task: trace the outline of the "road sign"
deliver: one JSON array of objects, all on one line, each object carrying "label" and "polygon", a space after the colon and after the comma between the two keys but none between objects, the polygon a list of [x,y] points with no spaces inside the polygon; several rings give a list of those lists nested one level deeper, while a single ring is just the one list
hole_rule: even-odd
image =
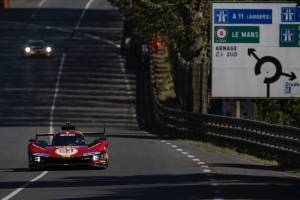
[{"label": "road sign", "polygon": [[259,35],[260,37],[259,31],[259,27],[257,26],[231,26],[227,27],[221,26],[215,26],[215,38],[214,36],[215,43],[259,43]]},{"label": "road sign", "polygon": [[232,3],[212,3],[212,10],[212,97],[237,98],[281,98],[300,97],[300,13],[300,8],[296,7],[296,3],[253,3],[236,2]]}]

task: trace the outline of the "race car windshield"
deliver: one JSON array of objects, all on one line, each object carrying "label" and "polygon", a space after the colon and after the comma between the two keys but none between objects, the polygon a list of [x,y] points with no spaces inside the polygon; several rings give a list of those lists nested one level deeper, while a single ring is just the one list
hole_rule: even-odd
[{"label": "race car windshield", "polygon": [[58,135],[54,136],[52,143],[53,146],[68,146],[85,145],[85,141],[83,136],[78,134],[69,135],[65,135],[61,134],[63,135]]},{"label": "race car windshield", "polygon": [[46,46],[45,42],[39,41],[33,41],[29,43],[29,46],[42,47]]}]

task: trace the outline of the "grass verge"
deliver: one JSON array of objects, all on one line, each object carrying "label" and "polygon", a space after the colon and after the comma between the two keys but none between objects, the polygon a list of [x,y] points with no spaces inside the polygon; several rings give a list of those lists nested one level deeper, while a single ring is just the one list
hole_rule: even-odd
[{"label": "grass verge", "polygon": [[186,139],[180,139],[180,141],[185,142],[194,146],[199,147],[211,152],[220,153],[241,158],[241,159],[253,162],[264,165],[276,166],[280,166],[278,162],[274,160],[270,160],[259,158],[255,156],[244,153],[242,153],[237,150],[233,148],[225,147],[221,147],[208,142],[198,141]]}]

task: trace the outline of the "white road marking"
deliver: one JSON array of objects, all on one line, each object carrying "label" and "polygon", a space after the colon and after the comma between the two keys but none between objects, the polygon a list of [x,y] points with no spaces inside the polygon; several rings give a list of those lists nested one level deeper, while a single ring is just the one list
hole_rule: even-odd
[{"label": "white road marking", "polygon": [[188,158],[194,158],[196,156],[192,155],[187,155]]},{"label": "white road marking", "polygon": [[27,187],[32,183],[35,182],[40,179],[48,173],[48,171],[45,171],[43,172],[34,178],[29,181],[25,183],[19,188],[15,190],[0,200],[8,200],[15,196],[16,195]]},{"label": "white road marking", "polygon": [[166,143],[166,141],[165,140],[161,140],[162,143]]},{"label": "white road marking", "polygon": [[[12,198],[23,190],[27,187],[32,183],[35,182],[40,179],[48,173],[48,171],[45,171],[43,172],[34,178],[27,182],[23,184],[23,185],[12,192],[8,194],[8,195],[1,199],[2,200],[8,200]],[[38,3],[38,7],[31,16],[31,19],[34,19],[37,14],[39,10],[47,0],[41,0],[39,4]]]},{"label": "white road marking", "polygon": [[[61,59],[60,63],[59,70],[57,77],[55,91],[50,112],[50,122],[49,133],[52,134],[54,133],[53,122],[53,116],[55,109],[56,102],[59,90],[60,83],[60,79],[62,74],[62,72],[64,65],[66,57],[66,53],[63,53]],[[50,138],[50,142],[52,139],[53,138]]]},{"label": "white road marking", "polygon": [[194,160],[192,161],[198,162],[201,160],[197,158],[195,158],[191,160]]},{"label": "white road marking", "polygon": [[179,148],[177,149],[175,150],[181,152],[184,150]]},{"label": "white road marking", "polygon": [[[121,69],[124,75],[125,86],[129,94],[129,97],[130,101],[134,101],[135,97],[133,95],[132,88],[131,88],[129,80],[127,76],[125,67],[120,55],[118,55],[118,60],[120,64]],[[130,112],[133,110],[131,106],[128,106],[128,114],[130,114],[130,118],[135,118],[136,116],[135,112]],[[147,136],[152,136],[151,134],[147,133]]]},{"label": "white road marking", "polygon": [[168,142],[165,144],[169,145],[173,145],[171,143]]},{"label": "white road marking", "polygon": [[214,186],[218,186],[218,184],[217,183],[213,183],[210,185]]},{"label": "white road marking", "polygon": [[198,162],[197,164],[202,165],[206,164],[203,162]]},{"label": "white road marking", "polygon": [[208,166],[207,165],[203,165],[200,167],[204,168],[208,168]]},{"label": "white road marking", "polygon": [[187,152],[180,152],[185,155],[189,153]]},{"label": "white road marking", "polygon": [[210,173],[212,171],[208,169],[204,169],[203,172],[206,173]]},{"label": "white road marking", "polygon": [[120,48],[120,44],[118,44],[110,40],[107,40],[103,38],[93,35],[79,32],[76,32],[80,35],[84,35],[82,36],[88,37],[92,39],[98,40],[104,42],[113,46],[117,48]]},{"label": "white road marking", "polygon": [[172,145],[171,147],[175,148],[179,147],[177,145]]},{"label": "white road marking", "polygon": [[41,0],[39,4],[38,3],[38,7],[31,16],[31,19],[35,18],[35,17],[37,14],[39,10],[47,0]]},{"label": "white road marking", "polygon": [[[66,53],[64,52],[62,55],[62,56],[59,68],[59,72],[58,72],[56,84],[55,91],[51,108],[50,113],[50,122],[49,133],[52,134],[54,133],[53,122],[53,116],[55,109],[56,101],[59,90],[60,80],[62,73],[66,57]],[[86,12],[89,8],[91,4],[94,0],[90,0],[85,6],[84,10],[83,10],[79,19],[77,23],[75,28],[79,28],[79,27],[81,24],[82,20],[85,15]],[[52,139],[53,138],[50,138],[50,142]]]},{"label": "white road marking", "polygon": [[92,4],[94,0],[90,0],[86,5],[82,13],[81,14],[80,18],[79,19],[78,23],[77,23],[75,28],[78,29],[84,17],[86,12],[90,6]]}]

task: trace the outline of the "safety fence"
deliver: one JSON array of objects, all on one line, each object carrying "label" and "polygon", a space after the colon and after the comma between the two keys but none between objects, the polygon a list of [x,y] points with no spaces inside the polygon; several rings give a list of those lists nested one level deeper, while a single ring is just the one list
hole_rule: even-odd
[{"label": "safety fence", "polygon": [[157,133],[166,133],[170,135],[175,134],[182,137],[214,138],[228,142],[233,145],[241,145],[246,149],[257,151],[262,151],[278,161],[283,163],[287,161],[289,163],[300,164],[300,128],[277,125],[246,119],[239,119],[230,117],[208,114],[188,112],[167,107],[159,103],[153,92],[153,83],[151,61],[150,55],[143,51],[139,55],[141,59],[139,70],[137,71],[138,84],[142,84],[140,92],[142,95],[143,101],[141,105],[147,105],[147,110],[144,106],[144,116],[147,120],[148,128],[151,129]]}]

